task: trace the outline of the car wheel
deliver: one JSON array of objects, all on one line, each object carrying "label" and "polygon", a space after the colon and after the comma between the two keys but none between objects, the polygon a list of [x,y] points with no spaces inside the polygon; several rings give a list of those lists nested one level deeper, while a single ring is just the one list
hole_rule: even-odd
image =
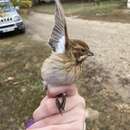
[{"label": "car wheel", "polygon": [[4,37],[3,36],[2,32],[1,34],[0,32],[0,38]]},{"label": "car wheel", "polygon": [[21,33],[25,33],[26,31],[26,29],[24,28],[18,31]]}]

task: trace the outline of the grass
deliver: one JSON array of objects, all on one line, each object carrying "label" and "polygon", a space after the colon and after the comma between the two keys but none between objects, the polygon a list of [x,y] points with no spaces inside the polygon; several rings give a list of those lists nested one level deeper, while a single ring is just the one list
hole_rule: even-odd
[{"label": "grass", "polygon": [[[73,2],[71,3],[64,3],[63,5],[65,12],[67,16],[76,16],[85,19],[103,20],[112,21],[113,21],[130,22],[130,13],[126,11],[122,8],[121,3],[117,2],[101,2],[100,6],[93,3],[83,3]],[[54,12],[54,5],[52,4],[41,4],[43,5],[33,7],[33,11],[40,12],[40,13],[44,13],[53,14]]]},{"label": "grass", "polygon": [[6,129],[7,130],[24,129],[24,122],[31,116],[34,109],[38,106],[43,95],[42,82],[41,84],[40,68],[44,59],[48,56],[49,52],[49,48],[44,45],[44,42],[38,42],[31,40],[29,36],[28,38],[26,35],[20,35],[16,37],[7,38],[2,40],[0,40],[0,108],[1,106],[0,114],[1,112],[0,117],[4,117],[0,119],[0,130]]}]

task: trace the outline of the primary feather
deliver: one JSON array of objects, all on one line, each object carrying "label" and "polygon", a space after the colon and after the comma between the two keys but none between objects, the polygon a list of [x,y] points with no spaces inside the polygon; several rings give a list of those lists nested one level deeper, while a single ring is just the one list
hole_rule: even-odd
[{"label": "primary feather", "polygon": [[49,44],[53,49],[54,52],[59,53],[64,53],[65,51],[65,49],[68,43],[67,44],[68,40],[68,36],[67,31],[66,22],[64,14],[64,12],[60,3],[59,0],[55,0],[56,4],[55,19],[55,23],[51,36],[49,40]]}]

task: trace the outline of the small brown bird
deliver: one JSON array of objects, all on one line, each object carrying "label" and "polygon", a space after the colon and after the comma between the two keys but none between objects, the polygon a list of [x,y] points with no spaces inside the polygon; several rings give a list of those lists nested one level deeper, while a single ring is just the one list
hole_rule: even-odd
[{"label": "small brown bird", "polygon": [[[56,5],[55,18],[55,25],[52,32],[51,36],[49,40],[49,45],[50,45],[52,49],[52,53],[49,58],[46,59],[43,64],[41,72],[42,76],[43,79],[47,87],[71,85],[72,84],[78,79],[82,68],[82,64],[87,57],[92,56],[93,56],[93,54],[90,50],[88,45],[84,42],[80,40],[74,39],[70,39],[68,35],[67,28],[67,26],[63,9],[59,0],[55,0]],[[56,102],[56,104],[58,108],[60,113],[61,113],[64,111],[66,95],[64,94],[59,94],[61,95],[57,95]],[[59,101],[59,97],[62,98],[62,102]]]}]

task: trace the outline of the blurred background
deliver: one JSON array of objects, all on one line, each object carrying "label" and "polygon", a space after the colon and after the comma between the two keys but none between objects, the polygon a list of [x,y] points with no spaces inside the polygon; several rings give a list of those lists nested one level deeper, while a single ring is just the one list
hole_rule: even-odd
[{"label": "blurred background", "polygon": [[[108,20],[116,21],[119,20],[125,21],[126,19],[129,20],[129,11],[126,9],[130,8],[130,4],[129,0],[61,0],[64,4],[65,11],[67,15],[75,16],[81,17],[85,19],[93,19]],[[38,12],[47,13],[53,13],[54,11],[54,0],[18,0],[13,0],[13,2],[14,4],[19,6],[22,8],[30,8],[33,4],[33,9]],[[125,16],[125,20],[124,18]]]},{"label": "blurred background", "polygon": [[[62,0],[67,18],[68,29],[70,37],[81,39],[87,42],[95,55],[92,59],[88,59],[86,60],[83,73],[77,83],[80,93],[86,99],[86,108],[90,110],[92,115],[91,119],[86,120],[87,124],[86,130],[130,130],[130,1],[128,0]],[[5,33],[0,32],[0,109],[0,130],[24,130],[24,123],[32,116],[32,112],[37,108],[41,100],[44,96],[43,88],[40,71],[42,63],[50,54],[50,49],[48,46],[48,39],[51,33],[54,22],[54,10],[55,8],[53,0],[14,0],[10,1],[14,5],[4,6],[0,3],[0,30],[5,29]],[[23,23],[25,27],[23,31],[13,30],[12,32],[11,21]],[[17,17],[14,19],[12,14],[10,14],[12,6],[17,12]]]}]

